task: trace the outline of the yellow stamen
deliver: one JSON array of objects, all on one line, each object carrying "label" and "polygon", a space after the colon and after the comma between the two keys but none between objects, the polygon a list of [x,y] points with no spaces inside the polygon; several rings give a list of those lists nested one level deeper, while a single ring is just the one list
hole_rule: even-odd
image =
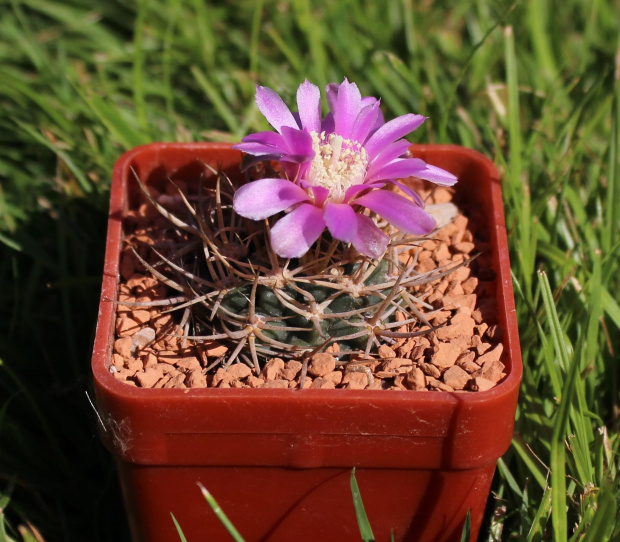
[{"label": "yellow stamen", "polygon": [[368,163],[368,158],[365,150],[358,141],[345,139],[341,136],[333,133],[328,136],[323,132],[319,134],[311,131],[315,156],[311,162],[308,181],[313,185],[321,186],[330,190],[329,200],[340,203],[343,199],[347,189],[352,186],[363,183]]}]

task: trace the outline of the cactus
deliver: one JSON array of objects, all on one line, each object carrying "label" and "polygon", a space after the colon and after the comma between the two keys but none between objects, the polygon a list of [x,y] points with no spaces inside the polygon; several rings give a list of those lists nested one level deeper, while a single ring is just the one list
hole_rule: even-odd
[{"label": "cactus", "polygon": [[184,312],[180,324],[186,341],[215,340],[228,343],[231,353],[223,362],[226,367],[240,357],[260,372],[261,359],[272,357],[292,358],[319,351],[336,340],[341,349],[368,357],[379,342],[407,338],[425,332],[416,322],[432,329],[422,310],[432,308],[413,295],[413,288],[443,277],[461,264],[423,274],[415,273],[415,256],[410,256],[417,237],[431,233],[437,225],[418,194],[401,179],[412,176],[448,187],[458,181],[453,174],[411,156],[403,136],[420,126],[426,117],[409,113],[385,123],[376,97],[362,97],[358,87],[345,79],[342,84],[325,87],[331,113],[321,120],[319,88],[305,80],[297,92],[298,113],[296,117],[272,89],[256,86],[256,104],[275,131],[250,134],[233,147],[246,153],[242,169],[254,176],[238,187],[229,178],[212,170],[216,177],[214,187],[199,190],[192,203],[179,191],[184,206],[174,213],[155,201],[140,182],[142,190],[155,206],[182,234],[183,244],[152,266],[140,259],[153,274],[182,295],[168,302]]},{"label": "cactus", "polygon": [[169,299],[170,310],[183,311],[180,321],[184,340],[195,342],[216,340],[228,346],[230,355],[219,362],[225,367],[240,359],[253,366],[258,374],[265,359],[276,357],[290,359],[317,352],[336,341],[345,355],[355,353],[368,358],[380,343],[419,335],[433,329],[422,312],[432,308],[413,295],[412,288],[437,280],[467,262],[421,274],[415,273],[416,251],[412,249],[420,239],[402,234],[385,222],[378,225],[390,237],[389,247],[382,259],[371,259],[324,233],[311,252],[297,259],[281,259],[270,248],[270,221],[251,221],[236,214],[232,204],[237,186],[223,173],[210,170],[216,177],[210,188],[200,183],[199,193],[190,198],[180,190],[175,210],[168,209],[150,195],[146,187],[136,178],[145,196],[180,234],[181,241],[165,254],[153,247],[158,262],[151,264],[135,252],[137,258],[155,277],[180,294]]}]

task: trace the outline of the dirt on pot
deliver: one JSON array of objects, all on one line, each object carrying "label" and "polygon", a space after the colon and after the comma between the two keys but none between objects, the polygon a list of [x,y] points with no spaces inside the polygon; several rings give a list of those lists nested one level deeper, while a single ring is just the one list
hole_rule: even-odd
[{"label": "dirt on pot", "polygon": [[[231,353],[229,347],[216,341],[193,343],[182,336],[183,328],[174,313],[166,312],[168,305],[148,306],[154,301],[167,299],[170,295],[168,287],[147,272],[129,248],[130,244],[143,247],[138,250],[147,258],[146,246],[166,241],[160,214],[146,202],[126,219],[126,246],[122,253],[115,339],[110,371],[119,380],[129,385],[147,388],[255,388],[374,389],[397,390],[473,392],[489,390],[504,378],[502,331],[497,322],[495,274],[490,264],[489,241],[475,225],[487,223],[476,209],[459,210],[453,221],[398,256],[403,263],[417,257],[415,271],[420,273],[461,263],[478,254],[469,264],[458,268],[438,282],[415,287],[411,292],[435,309],[425,315],[433,328],[415,323],[404,324],[397,332],[417,331],[426,327],[428,333],[413,337],[397,339],[391,344],[382,344],[370,359],[348,354],[343,362],[339,342],[332,343],[324,352],[286,361],[278,357],[269,359],[257,376],[250,365],[241,362],[209,370],[218,360],[224,361]],[[452,201],[452,191],[444,188],[419,191],[427,203],[443,203]],[[176,189],[172,186],[169,194],[160,194],[160,201],[175,197]],[[405,321],[408,317],[402,312],[396,312],[396,321]]]}]

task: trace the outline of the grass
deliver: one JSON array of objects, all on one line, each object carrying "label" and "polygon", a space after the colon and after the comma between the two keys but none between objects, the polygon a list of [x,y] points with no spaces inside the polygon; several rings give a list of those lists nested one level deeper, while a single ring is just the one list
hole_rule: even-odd
[{"label": "grass", "polygon": [[490,0],[366,2],[359,0],[333,2],[242,0],[234,5],[196,0],[89,0],[0,0],[0,475],[2,540],[32,540],[28,525],[34,525],[46,540],[120,541],[129,539],[111,461],[96,439],[96,417],[89,404],[89,362],[101,277],[107,192],[112,164],[122,151],[148,141],[238,140],[245,132],[268,128],[252,103],[255,82],[275,88],[290,103],[297,85],[306,77],[321,86],[346,76],[359,84],[364,94],[380,95],[386,116],[415,111],[431,118],[413,137],[418,142],[455,143],[475,148],[494,158],[502,171],[513,274],[525,369],[513,444],[499,464],[481,540],[619,540],[618,415],[618,353],[620,349],[620,69],[618,8],[604,0]]}]

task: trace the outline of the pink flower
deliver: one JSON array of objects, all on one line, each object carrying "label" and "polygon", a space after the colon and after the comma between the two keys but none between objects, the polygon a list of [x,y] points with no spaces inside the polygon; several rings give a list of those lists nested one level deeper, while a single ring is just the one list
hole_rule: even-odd
[{"label": "pink flower", "polygon": [[[235,148],[254,156],[256,161],[279,160],[289,178],[263,178],[244,185],[235,193],[234,208],[239,215],[255,220],[261,220],[283,211],[289,210],[271,229],[272,248],[280,257],[297,258],[306,253],[327,227],[333,238],[353,245],[359,252],[378,259],[385,251],[390,240],[377,226],[373,219],[359,211],[361,206],[379,215],[401,231],[416,235],[426,235],[434,229],[436,221],[425,211],[423,201],[412,189],[397,180],[406,177],[413,176],[449,187],[458,180],[451,173],[427,164],[421,159],[404,157],[410,144],[403,137],[419,127],[426,120],[422,115],[406,114],[385,123],[379,107],[379,100],[372,97],[362,97],[357,85],[346,80],[341,85],[331,84],[325,89],[331,113],[321,120],[319,88],[306,80],[297,90],[298,114],[291,113],[278,94],[269,88],[257,86],[256,102],[261,112],[277,132],[263,132],[247,136]],[[390,184],[399,187],[410,198],[382,189]]]}]

